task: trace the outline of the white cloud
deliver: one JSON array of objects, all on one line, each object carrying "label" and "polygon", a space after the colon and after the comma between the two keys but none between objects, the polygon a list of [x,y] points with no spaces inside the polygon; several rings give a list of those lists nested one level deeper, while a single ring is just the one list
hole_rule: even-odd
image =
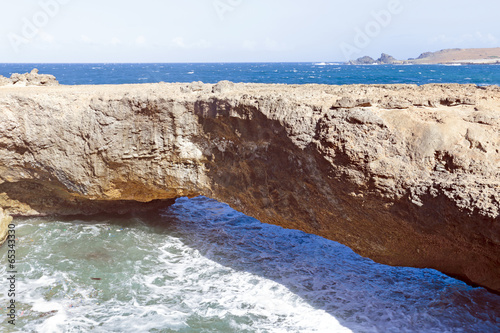
[{"label": "white cloud", "polygon": [[491,45],[497,45],[499,40],[493,35],[491,33],[483,34],[481,32],[477,32],[474,34],[469,34],[464,36],[464,38],[470,39],[470,41],[479,41],[479,42]]},{"label": "white cloud", "polygon": [[93,43],[93,40],[87,36],[85,35],[81,35],[81,38],[84,43]]},{"label": "white cloud", "polygon": [[464,34],[460,36],[448,36],[443,34],[433,37],[429,42],[436,44],[454,44],[459,45],[467,43],[480,43],[486,46],[497,46],[499,42],[499,39],[491,33],[482,33],[477,31],[474,33],[470,33]]},{"label": "white cloud", "polygon": [[266,49],[273,50],[277,49],[278,47],[278,43],[276,41],[269,38],[266,38],[265,43],[264,42]]},{"label": "white cloud", "polygon": [[144,45],[146,43],[146,39],[145,37],[141,35],[142,36],[138,36],[135,41],[136,44],[139,45]]},{"label": "white cloud", "polygon": [[204,39],[201,40],[193,44],[194,49],[195,48],[198,48],[205,49],[210,47],[211,45],[212,44],[208,41]]},{"label": "white cloud", "polygon": [[41,40],[47,43],[54,43],[55,39],[56,38],[52,35],[40,30],[39,32],[39,36]]},{"label": "white cloud", "polygon": [[177,37],[172,40],[172,41],[175,45],[181,48],[185,48],[187,47],[182,37]]},{"label": "white cloud", "polygon": [[264,42],[264,46],[266,50],[271,51],[282,51],[287,49],[287,47],[285,43],[280,43],[270,38],[266,38]]},{"label": "white cloud", "polygon": [[257,43],[258,42],[247,40],[245,40],[242,44],[242,48],[246,50],[252,51],[256,49]]},{"label": "white cloud", "polygon": [[190,49],[194,48],[195,49],[205,49],[210,47],[211,43],[208,41],[204,39],[198,41],[193,43],[186,43],[182,37],[177,37],[172,40],[172,41],[175,46],[179,48]]},{"label": "white cloud", "polygon": [[113,37],[110,42],[112,46],[113,45],[118,45],[122,44],[121,40],[118,38],[117,37]]}]

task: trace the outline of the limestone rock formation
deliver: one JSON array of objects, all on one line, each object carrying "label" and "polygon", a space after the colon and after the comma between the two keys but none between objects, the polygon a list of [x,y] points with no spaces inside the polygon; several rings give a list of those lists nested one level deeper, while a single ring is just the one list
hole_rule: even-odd
[{"label": "limestone rock formation", "polygon": [[45,74],[39,74],[39,70],[35,68],[29,73],[21,74],[13,73],[10,78],[6,78],[0,75],[0,86],[10,85],[23,86],[49,86],[60,85],[56,79],[53,75]]},{"label": "limestone rock formation", "polygon": [[204,195],[222,201],[259,220],[320,235],[347,245],[362,255],[386,264],[433,268],[500,292],[500,88],[469,85],[354,85],[350,86],[237,84],[223,82],[216,85],[198,83],[103,86],[0,87],[0,206],[10,215],[31,215],[121,212],[158,207],[177,197]]}]

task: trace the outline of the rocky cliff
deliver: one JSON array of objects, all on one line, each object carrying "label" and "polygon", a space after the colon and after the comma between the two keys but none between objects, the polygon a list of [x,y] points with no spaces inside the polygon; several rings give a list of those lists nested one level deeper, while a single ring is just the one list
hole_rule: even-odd
[{"label": "rocky cliff", "polygon": [[446,49],[435,52],[427,52],[423,53],[416,59],[411,60],[408,62],[415,64],[445,64],[449,63],[472,64],[500,64],[500,48],[487,48],[465,49],[461,49],[457,48],[453,49]]},{"label": "rocky cliff", "polygon": [[262,221],[317,234],[340,242],[381,263],[433,268],[500,292],[500,88],[468,85],[356,85],[350,86],[237,84],[221,82],[215,85],[197,83],[102,86],[0,87],[0,206],[11,215],[82,214],[150,209],[167,204],[175,197],[204,195],[228,203],[235,208]]},{"label": "rocky cliff", "polygon": [[398,60],[387,54],[383,53],[379,59],[375,60],[369,56],[365,56],[357,59],[348,61],[346,64],[353,65],[386,64],[500,64],[500,48],[486,48],[460,49],[456,48],[454,49],[446,49],[435,52],[423,52],[417,59],[411,58],[407,60]]}]

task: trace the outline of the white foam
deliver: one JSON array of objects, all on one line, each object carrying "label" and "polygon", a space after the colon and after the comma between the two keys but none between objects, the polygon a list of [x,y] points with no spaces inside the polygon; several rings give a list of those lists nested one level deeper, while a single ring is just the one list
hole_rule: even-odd
[{"label": "white foam", "polygon": [[[500,298],[481,289],[471,288],[436,271],[384,266],[359,256],[340,244],[301,232],[264,224],[235,211],[228,206],[205,198],[181,199],[164,213],[165,228],[147,225],[146,221],[128,220],[118,224],[78,222],[72,224],[59,222],[43,223],[26,221],[31,227],[19,228],[21,238],[42,234],[48,236],[38,239],[36,245],[23,249],[24,263],[18,284],[20,292],[17,302],[36,313],[29,320],[21,318],[20,325],[25,331],[48,332],[79,331],[106,332],[146,332],[152,330],[193,330],[274,332],[455,332],[466,326],[472,331],[491,331],[497,325],[495,308],[500,302]],[[5,267],[0,267],[0,274],[5,273]]]}]

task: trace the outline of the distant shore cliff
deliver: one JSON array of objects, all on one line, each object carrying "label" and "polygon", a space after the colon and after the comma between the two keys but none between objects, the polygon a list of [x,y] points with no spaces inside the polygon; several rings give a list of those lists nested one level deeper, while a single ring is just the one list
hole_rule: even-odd
[{"label": "distant shore cliff", "polygon": [[0,87],[0,220],[5,218],[2,212],[13,216],[64,215],[138,211],[166,205],[177,197],[205,195],[223,202],[261,221],[320,235],[347,245],[360,254],[386,264],[433,268],[500,293],[500,88],[469,85],[353,85],[349,86],[238,84],[224,81],[217,84],[165,84],[82,86],[18,87],[10,85]]},{"label": "distant shore cliff", "polygon": [[386,64],[500,64],[500,48],[488,48],[484,49],[447,49],[435,52],[428,52],[422,53],[417,59],[398,60],[388,54],[382,53],[381,58],[376,59],[366,56],[348,62],[348,64],[355,65]]}]

